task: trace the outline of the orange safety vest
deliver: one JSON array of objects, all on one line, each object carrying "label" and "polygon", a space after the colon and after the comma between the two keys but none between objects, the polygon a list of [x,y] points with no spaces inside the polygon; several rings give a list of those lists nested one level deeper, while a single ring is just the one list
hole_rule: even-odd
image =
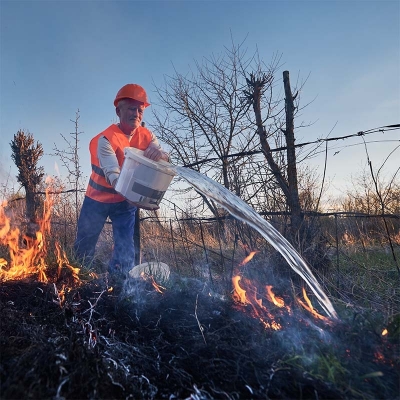
[{"label": "orange safety vest", "polygon": [[135,132],[130,141],[117,125],[113,124],[104,131],[94,137],[91,141],[89,147],[91,158],[92,171],[86,193],[86,195],[94,200],[104,203],[115,203],[124,201],[125,199],[122,195],[118,194],[115,190],[107,181],[104,173],[100,165],[97,154],[98,142],[99,138],[103,136],[107,138],[116,154],[120,168],[122,167],[124,156],[124,147],[133,147],[141,150],[145,150],[151,142],[153,135],[147,128],[141,126],[136,129]]}]

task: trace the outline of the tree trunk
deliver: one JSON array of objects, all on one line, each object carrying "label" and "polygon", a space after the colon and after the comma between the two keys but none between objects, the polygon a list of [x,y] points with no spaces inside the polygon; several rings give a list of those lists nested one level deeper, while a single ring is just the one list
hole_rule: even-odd
[{"label": "tree trunk", "polygon": [[37,222],[37,204],[36,195],[34,191],[30,190],[25,186],[26,196],[26,209],[27,225],[25,234],[31,238],[36,239],[36,234],[39,230],[39,226]]},{"label": "tree trunk", "polygon": [[29,221],[35,222],[37,217],[36,213],[35,194],[35,193],[30,190],[26,187],[25,186],[26,196],[26,216]]},{"label": "tree trunk", "polygon": [[267,136],[262,122],[261,109],[261,93],[263,88],[263,84],[256,80],[252,83],[253,92],[252,97],[253,108],[256,119],[257,128],[257,132],[259,137],[262,150],[264,155],[267,160],[269,166],[275,178],[283,192],[287,200],[289,200],[289,191],[288,184],[279,166],[275,161],[272,154],[269,144],[267,140]]},{"label": "tree trunk", "polygon": [[291,90],[289,76],[289,71],[283,71],[283,77],[285,96],[286,130],[284,132],[286,140],[287,150],[287,174],[289,198],[288,197],[291,213],[291,233],[294,240],[297,236],[303,221],[303,217],[301,211],[298,189],[295,142],[294,131],[294,99]]}]

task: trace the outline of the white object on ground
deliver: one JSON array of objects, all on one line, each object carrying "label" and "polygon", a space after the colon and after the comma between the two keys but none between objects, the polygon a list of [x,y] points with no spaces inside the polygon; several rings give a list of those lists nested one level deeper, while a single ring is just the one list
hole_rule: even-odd
[{"label": "white object on ground", "polygon": [[129,272],[129,276],[133,278],[140,278],[142,273],[153,276],[154,280],[159,283],[162,283],[168,280],[170,275],[170,269],[167,264],[160,262],[155,261],[151,262],[147,262],[134,266]]}]

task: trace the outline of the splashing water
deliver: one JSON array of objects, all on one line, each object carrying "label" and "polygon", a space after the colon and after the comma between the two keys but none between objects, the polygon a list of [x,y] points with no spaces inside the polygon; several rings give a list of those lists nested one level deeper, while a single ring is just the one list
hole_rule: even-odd
[{"label": "splashing water", "polygon": [[309,267],[289,242],[270,224],[265,220],[252,208],[242,200],[223,186],[207,177],[193,170],[175,165],[176,172],[202,194],[214,200],[236,218],[246,223],[258,231],[285,259],[294,271],[302,277],[316,296],[320,305],[331,318],[338,319],[336,311],[325,293],[312,273]]}]

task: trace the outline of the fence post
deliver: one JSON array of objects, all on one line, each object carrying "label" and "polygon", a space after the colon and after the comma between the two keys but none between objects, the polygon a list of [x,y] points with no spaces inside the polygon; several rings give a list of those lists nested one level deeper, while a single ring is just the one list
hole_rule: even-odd
[{"label": "fence post", "polygon": [[206,262],[208,267],[209,275],[211,284],[213,285],[213,281],[211,269],[211,266],[209,262],[207,250],[205,243],[204,237],[202,224],[200,220],[199,222],[201,238],[203,246],[204,252],[206,258]]},{"label": "fence post", "polygon": [[140,231],[140,209],[138,208],[137,207],[135,215],[134,234],[134,243],[135,257],[134,261],[135,265],[137,265],[141,264],[141,247],[140,238],[141,240]]},{"label": "fence post", "polygon": [[340,283],[339,276],[340,272],[339,261],[339,247],[338,228],[338,216],[335,212],[335,231],[336,249],[336,254],[337,272],[337,284],[338,292],[340,289]]},{"label": "fence post", "polygon": [[170,220],[169,218],[170,230],[172,242],[173,250],[175,261],[176,267],[178,271],[179,274],[180,272],[180,270],[177,258],[176,252],[174,239],[174,235],[173,230],[171,218]]}]

